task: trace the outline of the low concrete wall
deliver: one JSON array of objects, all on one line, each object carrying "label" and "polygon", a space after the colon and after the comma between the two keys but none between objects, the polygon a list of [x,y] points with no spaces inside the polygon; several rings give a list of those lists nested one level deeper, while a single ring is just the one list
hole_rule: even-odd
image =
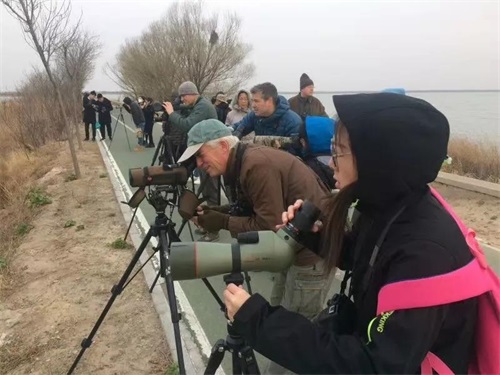
[{"label": "low concrete wall", "polygon": [[436,182],[460,188],[467,190],[476,192],[500,198],[500,184],[479,180],[463,176],[442,172],[440,172],[436,180]]}]

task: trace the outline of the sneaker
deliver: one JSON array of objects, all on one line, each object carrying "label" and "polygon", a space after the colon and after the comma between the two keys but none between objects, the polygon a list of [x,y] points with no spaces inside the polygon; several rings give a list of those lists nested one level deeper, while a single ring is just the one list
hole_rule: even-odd
[{"label": "sneaker", "polygon": [[219,232],[211,233],[208,232],[197,240],[200,242],[213,242],[218,240],[219,238]]},{"label": "sneaker", "polygon": [[144,151],[144,147],[140,146],[136,146],[134,149],[135,152],[140,152]]}]

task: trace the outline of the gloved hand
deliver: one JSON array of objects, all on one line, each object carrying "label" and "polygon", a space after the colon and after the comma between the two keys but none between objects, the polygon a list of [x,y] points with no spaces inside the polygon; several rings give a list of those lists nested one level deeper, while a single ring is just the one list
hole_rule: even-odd
[{"label": "gloved hand", "polygon": [[198,224],[209,232],[217,232],[222,229],[227,229],[230,215],[219,212],[209,209],[208,210],[204,210],[202,214],[197,217]]}]

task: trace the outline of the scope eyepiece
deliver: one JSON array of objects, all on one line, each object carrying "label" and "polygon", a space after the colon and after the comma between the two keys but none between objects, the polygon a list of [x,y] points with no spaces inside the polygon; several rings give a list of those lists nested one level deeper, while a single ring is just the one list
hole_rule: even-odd
[{"label": "scope eyepiece", "polygon": [[311,202],[306,200],[302,205],[295,215],[295,216],[285,227],[290,234],[294,236],[298,236],[302,232],[306,232],[310,231],[313,226],[315,222],[319,217],[321,213],[320,209],[318,208]]}]

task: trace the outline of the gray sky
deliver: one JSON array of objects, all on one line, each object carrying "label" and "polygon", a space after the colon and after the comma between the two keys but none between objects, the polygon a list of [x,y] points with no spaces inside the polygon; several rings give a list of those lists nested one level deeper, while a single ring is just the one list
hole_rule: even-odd
[{"label": "gray sky", "polygon": [[[209,11],[234,11],[243,19],[242,39],[254,47],[249,59],[256,65],[256,73],[247,86],[266,81],[272,81],[280,91],[299,91],[299,75],[305,72],[312,78],[318,91],[347,90],[377,90],[388,87],[403,87],[407,89],[499,89],[500,19],[500,1],[402,1],[266,0],[205,0]],[[84,28],[100,36],[104,49],[97,62],[94,76],[85,88],[101,91],[119,89],[105,74],[103,68],[107,62],[113,63],[119,47],[126,39],[136,37],[165,12],[173,1],[131,0],[71,0],[75,17],[81,11]],[[14,90],[32,68],[40,65],[37,56],[24,40],[19,24],[0,5],[0,91]]]}]

